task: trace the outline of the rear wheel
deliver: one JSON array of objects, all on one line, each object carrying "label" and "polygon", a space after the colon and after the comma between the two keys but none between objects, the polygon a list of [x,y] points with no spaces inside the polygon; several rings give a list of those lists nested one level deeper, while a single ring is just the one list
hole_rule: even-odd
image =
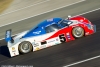
[{"label": "rear wheel", "polygon": [[74,29],[73,27],[72,34],[75,38],[79,38],[84,36],[84,29],[81,27],[75,27]]},{"label": "rear wheel", "polygon": [[21,43],[20,42],[18,49],[19,47],[19,51],[24,54],[25,53],[30,53],[28,52],[32,51],[32,44],[30,42],[26,41],[25,41]]}]

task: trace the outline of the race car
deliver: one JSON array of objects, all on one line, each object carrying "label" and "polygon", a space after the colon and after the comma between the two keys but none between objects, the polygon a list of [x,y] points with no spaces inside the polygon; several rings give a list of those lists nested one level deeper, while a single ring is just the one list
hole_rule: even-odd
[{"label": "race car", "polygon": [[35,27],[34,27],[30,30],[25,31],[16,35],[17,36],[12,37],[11,34],[11,29],[7,30],[6,29],[5,39],[7,43],[7,46],[9,50],[10,54],[11,57],[21,54],[25,54],[31,52],[31,51],[35,51],[39,50],[52,46],[57,45],[64,42],[68,42],[82,37],[85,36],[90,35],[96,32],[96,25],[93,25],[89,20],[84,17],[80,16],[74,16],[76,17],[67,16],[69,17],[65,19],[61,18],[53,18],[45,20],[40,23]]}]

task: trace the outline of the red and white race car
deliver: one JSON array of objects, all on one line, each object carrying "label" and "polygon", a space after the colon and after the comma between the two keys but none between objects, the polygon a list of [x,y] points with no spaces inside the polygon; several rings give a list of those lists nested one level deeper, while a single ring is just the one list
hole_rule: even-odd
[{"label": "red and white race car", "polygon": [[18,55],[21,53],[24,53],[22,54],[27,53],[33,51],[35,51],[45,48],[55,45],[59,44],[63,42],[67,42],[73,40],[77,39],[75,38],[80,38],[84,36],[90,35],[96,32],[96,25],[94,25],[87,19],[81,16],[78,16],[74,17],[68,17],[67,19],[57,18],[53,18],[45,20],[40,23],[35,27],[30,30],[28,30],[16,35],[15,37],[11,37],[11,30],[7,30],[6,33],[5,39],[7,42],[7,46],[8,46],[11,57]]}]

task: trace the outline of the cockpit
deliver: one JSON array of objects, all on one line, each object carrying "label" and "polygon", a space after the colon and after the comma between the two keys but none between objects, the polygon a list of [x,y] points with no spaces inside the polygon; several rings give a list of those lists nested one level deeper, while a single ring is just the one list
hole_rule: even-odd
[{"label": "cockpit", "polygon": [[68,20],[62,20],[59,22],[57,23],[64,27],[67,26],[68,26],[73,23],[72,21]]}]

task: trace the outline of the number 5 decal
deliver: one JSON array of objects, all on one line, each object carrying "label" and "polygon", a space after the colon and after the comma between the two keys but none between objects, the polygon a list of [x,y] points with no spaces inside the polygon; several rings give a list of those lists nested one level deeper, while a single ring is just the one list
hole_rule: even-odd
[{"label": "number 5 decal", "polygon": [[64,34],[62,34],[60,35],[59,36],[61,42],[66,42],[66,38],[65,38]]}]

